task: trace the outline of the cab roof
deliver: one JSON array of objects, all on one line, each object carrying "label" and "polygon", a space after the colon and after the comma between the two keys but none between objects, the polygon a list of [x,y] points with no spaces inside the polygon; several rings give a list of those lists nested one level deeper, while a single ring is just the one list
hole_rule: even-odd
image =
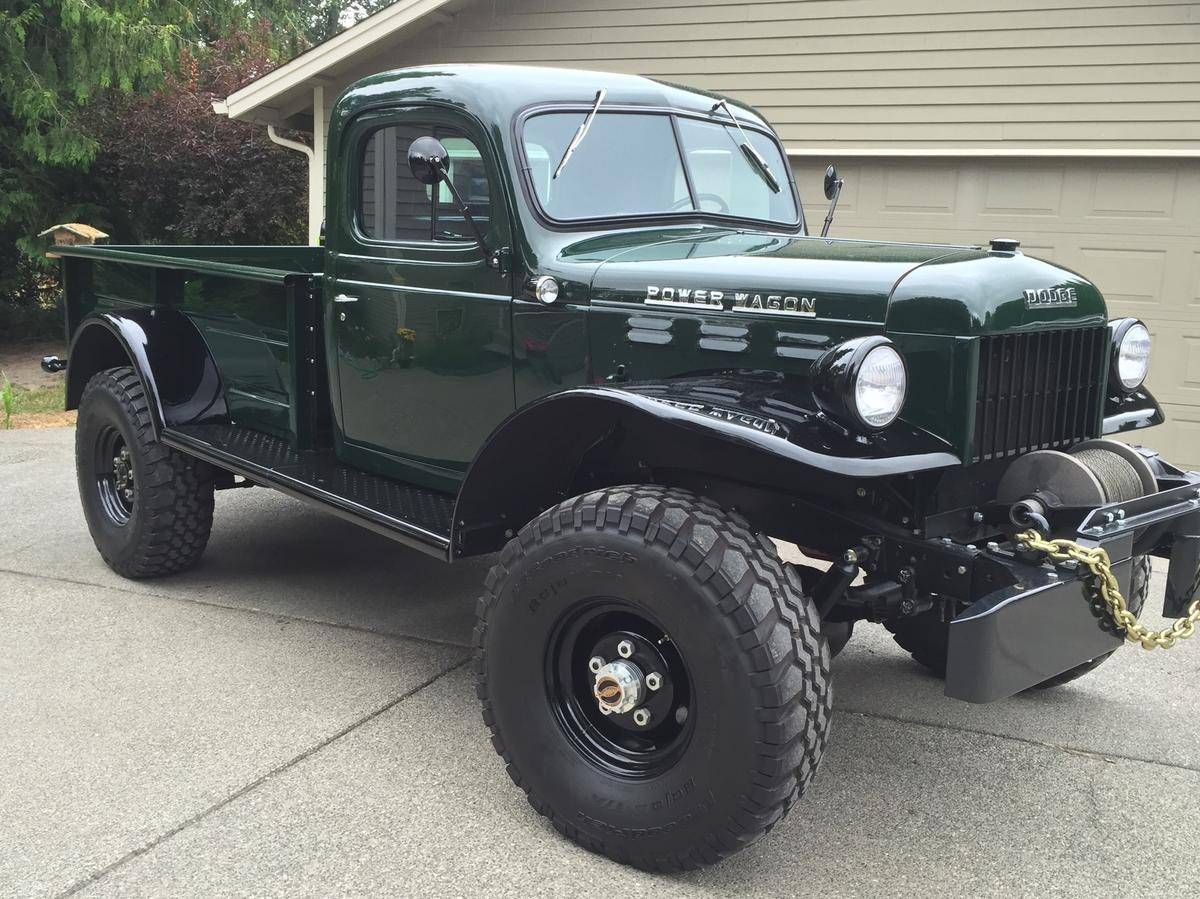
[{"label": "cab roof", "polygon": [[[386,71],[357,81],[338,99],[333,116],[343,121],[364,108],[388,102],[434,102],[463,107],[490,124],[508,123],[521,110],[538,103],[571,103],[592,104],[599,89],[606,89],[605,106],[637,105],[672,108],[687,111],[707,113],[722,96],[633,75],[583,70],[511,65],[473,64],[420,66]],[[753,109],[730,99],[743,119],[763,125],[768,124]]]}]

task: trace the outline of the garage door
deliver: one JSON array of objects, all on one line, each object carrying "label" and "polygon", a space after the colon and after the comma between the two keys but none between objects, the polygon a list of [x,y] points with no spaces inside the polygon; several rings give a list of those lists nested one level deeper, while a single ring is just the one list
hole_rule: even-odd
[{"label": "garage door", "polygon": [[1200,159],[1106,160],[1086,159],[996,160],[823,159],[806,157],[793,159],[810,226],[818,230],[826,212],[820,181],[826,161],[836,161],[846,182],[831,236],[980,244],[999,235],[1019,238],[1026,253],[1055,262],[1093,279],[1106,296],[1112,316],[1138,316],[1148,324],[1154,338],[1154,357],[1149,383],[1169,420],[1143,438],[1175,463],[1200,468]]}]

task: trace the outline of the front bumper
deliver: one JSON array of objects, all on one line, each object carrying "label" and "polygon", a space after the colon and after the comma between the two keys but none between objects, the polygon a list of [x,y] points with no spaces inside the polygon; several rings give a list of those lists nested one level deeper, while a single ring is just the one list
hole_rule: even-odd
[{"label": "front bumper", "polygon": [[[984,594],[951,621],[945,693],[954,698],[981,703],[1008,697],[1120,647],[1125,635],[1114,628],[1101,601],[1094,597],[1086,571],[1047,564],[1014,548],[994,547],[978,556],[974,568],[975,595]],[[1123,595],[1128,596],[1132,557],[1147,554],[1170,559],[1163,615],[1179,618],[1200,587],[1200,472],[1182,472],[1159,461],[1158,492],[1134,500],[1098,507],[1086,515],[1072,538],[1084,546],[1102,546],[1109,555]]]}]

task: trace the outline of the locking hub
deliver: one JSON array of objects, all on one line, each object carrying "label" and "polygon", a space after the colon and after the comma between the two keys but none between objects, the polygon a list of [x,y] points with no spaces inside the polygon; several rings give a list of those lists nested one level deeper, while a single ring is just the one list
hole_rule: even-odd
[{"label": "locking hub", "polygon": [[622,659],[618,659],[603,666],[595,674],[593,693],[601,712],[606,715],[628,713],[639,706],[645,693],[645,684],[642,672],[635,663]]}]

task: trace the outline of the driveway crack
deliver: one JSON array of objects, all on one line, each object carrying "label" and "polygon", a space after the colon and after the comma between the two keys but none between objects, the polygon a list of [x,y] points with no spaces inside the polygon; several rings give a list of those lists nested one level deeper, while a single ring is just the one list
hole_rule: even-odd
[{"label": "driveway crack", "polygon": [[840,708],[838,712],[932,729],[953,732],[974,734],[1056,751],[1104,762],[1126,761],[1200,774],[1200,766],[1166,761],[1144,757],[1112,752],[1104,752],[980,729],[959,725],[917,720],[869,710]]},{"label": "driveway crack", "polygon": [[125,596],[145,597],[237,613],[269,617],[277,620],[317,625],[342,630],[401,640],[409,640],[440,647],[459,649],[470,649],[468,644],[418,635],[377,630],[359,625],[297,615],[255,607],[231,605],[203,599],[186,598],[144,589],[123,589],[119,586],[109,585],[81,580],[26,572],[14,569],[0,568],[0,573],[26,578],[113,591]]},{"label": "driveway crack", "polygon": [[221,799],[167,830],[140,846],[128,852],[108,865],[77,881],[57,896],[63,897],[74,896],[87,887],[98,882],[114,871],[156,848],[188,828],[204,820],[283,773],[392,709],[447,675],[461,668],[471,660],[469,656],[439,671],[427,679],[365,714],[339,730],[278,765]]}]

